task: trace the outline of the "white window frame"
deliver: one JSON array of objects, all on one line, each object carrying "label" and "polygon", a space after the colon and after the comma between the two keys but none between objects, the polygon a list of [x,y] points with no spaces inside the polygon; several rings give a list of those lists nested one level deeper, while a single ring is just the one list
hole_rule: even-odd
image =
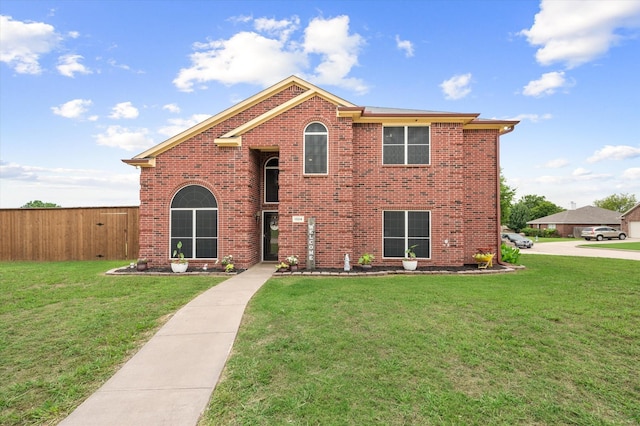
[{"label": "white window frame", "polygon": [[[319,121],[314,121],[306,125],[303,134],[303,176],[327,176],[329,173],[329,134],[328,127],[323,123]],[[325,135],[326,139],[326,171],[322,173],[308,173],[306,170],[307,161],[306,152],[306,135]],[[325,130],[324,132],[308,132],[307,129],[314,124],[319,124],[323,126]]]},{"label": "white window frame", "polygon": [[[426,166],[431,165],[431,125],[408,125],[387,123],[389,124],[383,124],[382,129],[382,164],[388,166]],[[402,145],[404,157],[403,163],[384,163],[384,154],[385,146],[401,146],[398,144],[385,144],[385,129],[390,127],[400,127],[404,129],[404,140]],[[409,158],[408,149],[409,146],[428,146],[428,156],[427,163],[408,163]],[[428,128],[428,142],[425,144],[419,144],[409,145],[408,142],[409,134],[408,128]]]}]

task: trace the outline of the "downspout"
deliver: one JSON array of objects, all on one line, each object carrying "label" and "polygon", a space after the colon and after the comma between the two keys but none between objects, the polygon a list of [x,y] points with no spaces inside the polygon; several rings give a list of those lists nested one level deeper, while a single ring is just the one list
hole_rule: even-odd
[{"label": "downspout", "polygon": [[496,181],[497,191],[497,196],[496,200],[497,208],[497,234],[498,236],[497,241],[498,245],[497,256],[498,260],[497,261],[498,264],[504,266],[509,266],[509,264],[503,262],[501,256],[501,248],[502,242],[501,233],[501,199],[500,195],[501,191],[500,182],[500,137],[504,135],[513,131],[516,125],[513,125],[508,128],[502,134],[498,133],[496,144],[496,156],[498,168],[498,172]]}]

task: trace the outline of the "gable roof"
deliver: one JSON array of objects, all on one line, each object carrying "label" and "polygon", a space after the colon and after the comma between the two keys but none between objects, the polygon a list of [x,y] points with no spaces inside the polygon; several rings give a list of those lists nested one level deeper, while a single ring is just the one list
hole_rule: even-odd
[{"label": "gable roof", "polygon": [[628,215],[632,213],[632,212],[638,208],[640,208],[640,203],[637,204],[622,214],[622,216],[623,218]]},{"label": "gable roof", "polygon": [[595,225],[614,224],[621,224],[621,217],[619,212],[608,210],[593,206],[586,206],[573,210],[568,210],[537,219],[532,221],[528,221],[527,224],[591,224]]},{"label": "gable roof", "polygon": [[303,88],[304,92],[266,112],[250,120],[221,136],[216,138],[214,142],[219,146],[241,146],[243,134],[265,122],[289,110],[313,97],[318,96],[336,105],[338,117],[351,117],[354,122],[363,123],[370,122],[381,123],[420,123],[429,124],[434,121],[443,122],[457,122],[462,124],[465,129],[497,129],[501,133],[509,133],[519,121],[506,120],[492,120],[478,119],[479,113],[458,113],[388,108],[357,106],[330,93],[296,76],[292,76],[229,108],[129,159],[121,160],[127,164],[139,167],[155,167],[155,158],[179,144],[250,108],[276,94],[292,86],[297,86]]}]

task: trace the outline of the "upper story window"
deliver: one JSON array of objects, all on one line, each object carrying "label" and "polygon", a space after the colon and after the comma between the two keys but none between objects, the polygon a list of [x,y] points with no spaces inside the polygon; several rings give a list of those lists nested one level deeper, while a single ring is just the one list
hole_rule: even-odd
[{"label": "upper story window", "polygon": [[328,132],[326,127],[322,123],[310,123],[305,129],[304,134],[304,174],[328,174]]},{"label": "upper story window", "polygon": [[172,256],[178,242],[182,241],[182,251],[186,258],[192,259],[197,258],[217,258],[218,222],[218,209],[217,202],[213,194],[207,189],[198,185],[191,185],[183,188],[176,193],[171,204],[170,233],[170,256]]},{"label": "upper story window", "polygon": [[383,164],[391,165],[396,164],[406,165],[413,164],[425,165],[430,164],[430,127],[426,126],[417,127],[407,126],[385,126],[383,129]]},{"label": "upper story window", "polygon": [[279,203],[279,197],[278,193],[279,189],[279,158],[270,158],[265,164],[265,176],[264,180],[265,198],[265,203]]}]

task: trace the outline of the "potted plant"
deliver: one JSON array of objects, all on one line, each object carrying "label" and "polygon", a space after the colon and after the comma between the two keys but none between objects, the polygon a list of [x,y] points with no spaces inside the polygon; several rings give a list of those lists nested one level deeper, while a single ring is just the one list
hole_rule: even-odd
[{"label": "potted plant", "polygon": [[283,261],[276,265],[275,266],[277,272],[284,272],[289,270],[289,264]]},{"label": "potted plant", "polygon": [[416,270],[417,266],[417,262],[416,255],[414,249],[418,246],[417,244],[411,246],[406,250],[405,251],[406,256],[403,260],[403,268],[406,270],[412,271]]},{"label": "potted plant", "polygon": [[296,255],[291,255],[286,258],[286,262],[289,266],[289,269],[292,271],[296,271],[298,268],[299,259],[298,258]]},{"label": "potted plant", "polygon": [[375,256],[369,253],[365,253],[359,258],[358,263],[362,268],[367,269],[371,268],[372,266],[372,262],[375,258]]},{"label": "potted plant", "polygon": [[224,268],[225,272],[229,273],[234,271],[235,267],[233,259],[233,255],[227,255],[222,258],[221,263]]},{"label": "potted plant", "polygon": [[490,248],[478,248],[473,256],[474,260],[478,263],[478,268],[482,269],[486,269],[488,267],[492,267],[492,260],[495,255]]},{"label": "potted plant", "polygon": [[177,273],[181,273],[186,271],[188,267],[188,263],[182,251],[182,245],[183,247],[181,240],[177,244],[172,256],[174,259],[171,264],[171,268],[173,272]]},{"label": "potted plant", "polygon": [[136,267],[138,271],[143,271],[147,269],[148,267],[148,259],[144,258],[141,258],[137,260],[137,262]]}]

